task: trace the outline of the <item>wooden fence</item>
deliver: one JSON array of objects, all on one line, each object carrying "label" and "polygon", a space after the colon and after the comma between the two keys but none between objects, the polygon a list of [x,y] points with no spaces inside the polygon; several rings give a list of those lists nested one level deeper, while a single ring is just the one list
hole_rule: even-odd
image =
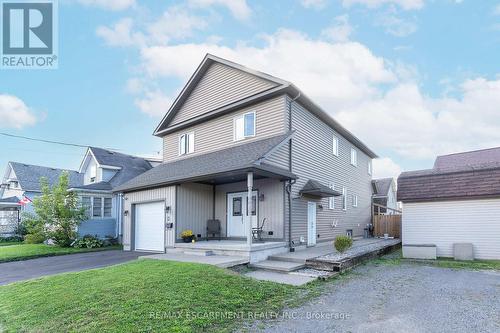
[{"label": "wooden fence", "polygon": [[376,237],[383,237],[387,233],[390,237],[401,238],[401,215],[373,215],[374,235]]}]

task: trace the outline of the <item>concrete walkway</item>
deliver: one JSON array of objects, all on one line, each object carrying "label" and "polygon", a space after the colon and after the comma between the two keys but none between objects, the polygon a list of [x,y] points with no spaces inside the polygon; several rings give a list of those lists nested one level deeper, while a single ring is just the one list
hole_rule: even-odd
[{"label": "concrete walkway", "polygon": [[104,267],[137,259],[137,258],[145,253],[116,250],[110,250],[104,251],[74,254],[40,258],[21,261],[9,262],[0,264],[0,285],[51,275],[67,272],[72,272]]},{"label": "concrete walkway", "polygon": [[237,256],[215,255],[203,255],[179,253],[163,253],[161,254],[146,255],[139,258],[143,259],[147,259],[168,260],[173,261],[194,263],[205,264],[216,266],[222,268],[226,268],[248,263],[248,258],[244,257]]}]

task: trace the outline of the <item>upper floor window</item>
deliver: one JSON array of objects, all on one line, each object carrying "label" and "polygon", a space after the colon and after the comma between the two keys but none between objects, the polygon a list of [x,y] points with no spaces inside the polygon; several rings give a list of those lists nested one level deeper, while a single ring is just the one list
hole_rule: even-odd
[{"label": "upper floor window", "polygon": [[368,164],[368,174],[371,175],[372,175],[372,161],[369,161]]},{"label": "upper floor window", "polygon": [[332,143],[333,141],[333,154],[336,156],[340,155],[339,154],[339,141],[338,139],[334,134],[333,138]]},{"label": "upper floor window", "polygon": [[352,197],[352,205],[353,207],[357,207],[358,205],[358,196],[353,194]]},{"label": "upper floor window", "polygon": [[92,183],[96,181],[97,171],[97,167],[95,165],[91,165],[90,168],[90,182]]},{"label": "upper floor window", "polygon": [[193,153],[194,151],[194,132],[189,132],[191,133],[186,133],[179,136],[179,155],[183,155]]},{"label": "upper floor window", "polygon": [[[335,207],[335,196],[334,198],[333,196],[328,198],[329,200],[329,209],[334,209]],[[335,186],[334,183],[330,183],[329,185],[330,189],[335,190]]]},{"label": "upper floor window", "polygon": [[234,134],[234,140],[236,141],[241,140],[245,138],[255,136],[255,119],[256,117],[255,112],[249,112],[234,118],[234,130],[233,128]]},{"label": "upper floor window", "polygon": [[357,150],[353,148],[351,148],[351,163],[353,166],[357,166]]},{"label": "upper floor window", "polygon": [[16,181],[13,180],[9,182],[7,186],[8,186],[8,189],[15,189],[19,188],[19,183],[20,182]]}]

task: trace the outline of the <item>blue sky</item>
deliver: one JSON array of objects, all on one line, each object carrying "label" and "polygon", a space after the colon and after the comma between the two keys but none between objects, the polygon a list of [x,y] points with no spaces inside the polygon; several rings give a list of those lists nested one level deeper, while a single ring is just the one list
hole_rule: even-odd
[{"label": "blue sky", "polygon": [[[374,166],[376,176],[396,176],[399,171],[431,167],[435,155],[500,145],[500,82],[498,62],[500,51],[500,1],[442,0],[299,0],[295,1],[193,0],[188,1],[90,0],[60,0],[59,5],[59,68],[55,70],[0,70],[0,131],[17,135],[113,148],[132,154],[152,155],[161,150],[161,139],[152,136],[153,130],[175,96],[207,52],[220,56],[292,81],[346,127],[363,140],[382,157]],[[45,144],[0,136],[0,166],[10,160],[73,169],[78,168],[85,149]]]}]

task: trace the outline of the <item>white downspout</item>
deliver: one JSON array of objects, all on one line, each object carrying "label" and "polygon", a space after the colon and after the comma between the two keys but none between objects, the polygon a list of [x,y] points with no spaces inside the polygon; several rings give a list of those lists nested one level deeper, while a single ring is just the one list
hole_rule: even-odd
[{"label": "white downspout", "polygon": [[248,172],[247,175],[247,185],[248,189],[247,200],[246,214],[247,224],[247,244],[249,248],[251,247],[252,243],[252,231],[251,210],[252,201],[253,179],[253,172]]}]

